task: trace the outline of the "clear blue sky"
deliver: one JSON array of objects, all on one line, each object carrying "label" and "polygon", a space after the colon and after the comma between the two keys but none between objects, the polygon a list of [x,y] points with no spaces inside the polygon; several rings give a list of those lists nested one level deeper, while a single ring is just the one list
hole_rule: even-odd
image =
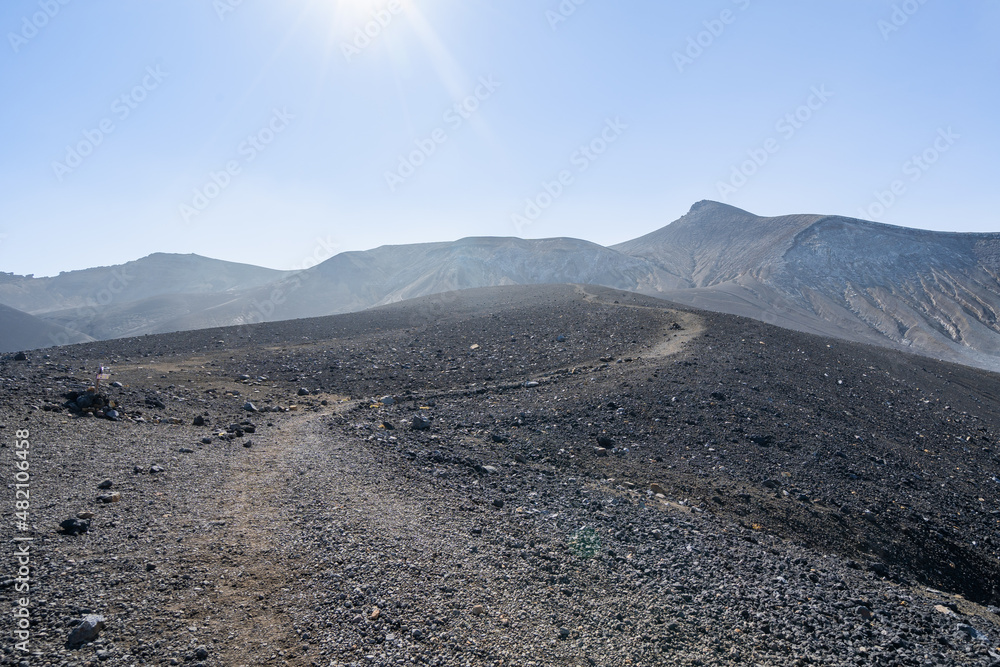
[{"label": "clear blue sky", "polygon": [[[681,216],[697,199],[718,199],[763,215],[810,212],[872,217],[887,223],[940,230],[996,231],[997,157],[1000,153],[1000,4],[992,0],[829,0],[825,2],[725,0],[691,2],[578,0],[154,0],[6,0],[0,7],[1,148],[0,153],[0,270],[40,275],[131,260],[155,252],[187,252],[280,268],[294,268],[337,251],[480,235],[573,236],[609,245],[649,232]],[[899,194],[881,211],[876,192],[890,193],[895,180]],[[532,210],[528,198],[547,207]]]}]

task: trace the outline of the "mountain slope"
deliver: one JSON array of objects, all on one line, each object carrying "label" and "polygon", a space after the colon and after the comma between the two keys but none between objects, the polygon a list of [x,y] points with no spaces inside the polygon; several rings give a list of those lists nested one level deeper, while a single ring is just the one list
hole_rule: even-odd
[{"label": "mountain slope", "polygon": [[248,291],[220,306],[171,322],[175,330],[319,316],[353,311],[416,297],[470,288],[503,285],[560,283],[591,283],[628,290],[654,293],[682,285],[676,277],[645,259],[630,256],[589,242],[566,238],[531,240],[512,238],[467,238],[453,242],[380,247],[370,251],[342,253],[311,269],[264,287]]},{"label": "mountain slope", "polygon": [[69,344],[94,341],[94,338],[49,322],[44,321],[27,313],[0,304],[0,352],[8,352],[41,348]]},{"label": "mountain slope", "polygon": [[1000,369],[1000,234],[957,234],[910,229],[842,217],[805,215],[764,218],[715,202],[700,202],[684,217],[660,230],[612,248],[652,262],[683,280],[690,289],[661,291],[660,296],[706,309],[742,315],[791,328],[905,349],[940,358]]},{"label": "mountain slope", "polygon": [[381,247],[368,251],[342,253],[304,272],[281,272],[190,255],[154,255],[124,265],[67,273],[54,278],[32,279],[0,273],[0,301],[98,339],[338,314],[454,290],[503,285],[559,283],[590,284],[643,293],[714,311],[742,315],[796,330],[886,346],[991,369],[1000,369],[1000,234],[956,234],[909,229],[842,217],[815,215],[761,217],[725,204],[703,201],[674,223],[641,237],[609,248],[571,238],[531,240],[485,237],[446,242]]},{"label": "mountain slope", "polygon": [[208,258],[192,254],[157,253],[120,265],[65,272],[53,277],[38,278],[0,273],[0,303],[36,315],[71,309],[81,309],[81,316],[76,318],[82,320],[84,309],[105,307],[114,304],[121,304],[167,294],[206,294],[253,288],[282,278],[292,273]]}]

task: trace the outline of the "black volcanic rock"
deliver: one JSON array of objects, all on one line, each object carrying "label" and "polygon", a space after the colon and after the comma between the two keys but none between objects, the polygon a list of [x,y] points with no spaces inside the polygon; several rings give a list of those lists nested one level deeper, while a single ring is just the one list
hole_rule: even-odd
[{"label": "black volcanic rock", "polygon": [[[69,508],[98,516],[100,535],[77,539],[48,537],[31,577],[46,599],[33,617],[33,664],[62,664],[69,621],[100,610],[112,620],[102,632],[104,658],[193,662],[201,645],[218,664],[294,663],[487,664],[529,659],[539,664],[690,665],[694,664],[989,665],[994,647],[957,628],[960,623],[991,639],[1000,635],[1000,622],[988,606],[1000,603],[1000,545],[996,540],[1000,375],[870,346],[792,332],[747,319],[678,308],[651,298],[592,286],[548,285],[469,290],[449,297],[439,316],[423,319],[441,300],[429,297],[336,317],[135,338],[52,350],[48,365],[0,360],[0,423],[31,429],[32,509],[37,525],[55,525]],[[23,408],[76,388],[84,370],[109,357],[134,402],[153,394],[179,410],[177,419],[67,420],[65,414]],[[262,407],[286,402],[305,381],[324,388],[330,405],[311,401],[268,415],[248,451],[227,440],[181,457],[176,450],[207,434],[182,415],[209,414],[217,425],[248,426],[242,406],[249,395]],[[122,478],[120,503],[89,506],[94,483]],[[164,461],[170,472],[122,476],[136,461]],[[383,424],[409,425],[415,414],[434,418],[431,430],[386,429]],[[594,456],[597,434],[614,440],[621,456]],[[247,368],[267,383],[233,385]],[[390,404],[370,400],[389,391],[400,399]],[[562,331],[574,344],[552,345]],[[773,435],[769,448],[750,438]]]}]

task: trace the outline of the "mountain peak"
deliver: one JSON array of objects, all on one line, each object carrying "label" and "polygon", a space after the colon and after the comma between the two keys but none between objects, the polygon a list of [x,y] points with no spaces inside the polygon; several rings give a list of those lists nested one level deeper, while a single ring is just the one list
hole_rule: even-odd
[{"label": "mountain peak", "polygon": [[699,213],[737,212],[749,215],[749,212],[724,203],[712,200],[700,200],[692,205],[688,214]]}]

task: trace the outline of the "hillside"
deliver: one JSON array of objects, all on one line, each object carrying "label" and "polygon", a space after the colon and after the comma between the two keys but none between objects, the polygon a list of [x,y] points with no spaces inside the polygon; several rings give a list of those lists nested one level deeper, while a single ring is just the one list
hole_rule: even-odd
[{"label": "hillside", "polygon": [[794,329],[905,349],[929,356],[995,369],[1000,368],[1000,234],[954,234],[911,229],[834,216],[788,216],[764,219],[723,204],[699,202],[685,217],[655,232],[612,248],[635,257],[645,259],[685,281],[685,289],[666,289],[656,295],[709,310],[742,315]]},{"label": "hillside", "polygon": [[[739,317],[672,307],[654,298],[592,286],[504,286],[445,293],[340,316],[133,338],[64,347],[24,361],[0,359],[0,430],[30,442],[31,506],[25,531],[5,521],[2,537],[32,536],[32,664],[380,665],[413,664],[448,666],[504,664],[585,665],[1000,665],[1000,482],[1000,375],[881,348],[794,332]],[[66,408],[66,394],[86,385],[99,364],[124,386],[108,388],[120,422]],[[104,617],[99,643],[71,644],[66,639],[87,613]],[[62,521],[86,521],[82,535],[58,531]],[[8,572],[17,571],[13,548],[1,558]]]},{"label": "hillside", "polygon": [[0,352],[8,352],[41,348],[91,341],[95,339],[88,336],[0,304]]}]

